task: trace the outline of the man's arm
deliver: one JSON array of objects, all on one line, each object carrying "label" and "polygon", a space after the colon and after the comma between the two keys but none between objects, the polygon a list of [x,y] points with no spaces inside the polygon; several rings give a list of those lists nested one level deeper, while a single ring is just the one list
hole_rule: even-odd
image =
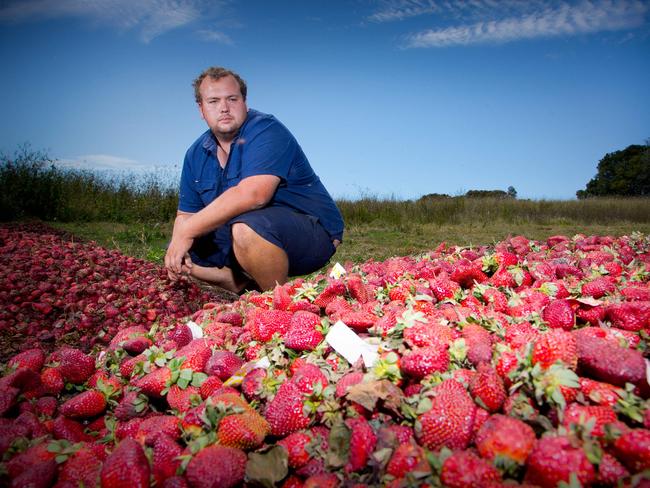
[{"label": "man's arm", "polygon": [[207,233],[223,225],[231,219],[245,212],[264,207],[271,199],[280,182],[280,178],[273,175],[255,175],[241,180],[238,185],[227,190],[207,206],[198,212],[193,214],[179,212],[175,221],[172,238],[165,257],[165,265],[170,272],[177,275],[184,271],[185,258],[195,238]]}]

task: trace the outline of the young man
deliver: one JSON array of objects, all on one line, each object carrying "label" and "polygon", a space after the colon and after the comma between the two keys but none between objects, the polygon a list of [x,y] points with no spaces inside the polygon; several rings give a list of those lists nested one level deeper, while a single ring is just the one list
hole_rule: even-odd
[{"label": "young man", "polygon": [[237,73],[218,67],[212,67],[203,72],[194,82],[195,95],[199,110],[209,129],[197,139],[187,151],[181,176],[179,206],[171,240],[165,258],[165,264],[172,279],[184,273],[235,292],[241,292],[252,280],[263,290],[285,283],[289,277],[313,272],[327,263],[341,241],[344,227],[341,215],[333,200],[313,170],[298,143],[289,131],[275,117],[246,108],[247,86]]}]

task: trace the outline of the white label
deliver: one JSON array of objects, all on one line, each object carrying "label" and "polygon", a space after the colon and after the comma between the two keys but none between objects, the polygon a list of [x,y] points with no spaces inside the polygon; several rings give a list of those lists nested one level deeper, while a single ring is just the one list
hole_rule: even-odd
[{"label": "white label", "polygon": [[346,324],[339,320],[330,330],[325,338],[326,342],[339,354],[345,358],[350,364],[354,364],[362,356],[366,367],[370,367],[375,363],[378,358],[378,346],[374,346],[367,343],[363,340],[351,329]]},{"label": "white label", "polygon": [[193,339],[199,339],[203,337],[203,331],[202,329],[199,325],[192,321],[187,321],[187,326],[189,327],[192,334]]},{"label": "white label", "polygon": [[329,276],[335,279],[339,279],[342,275],[346,274],[346,270],[345,269],[341,264],[337,262],[333,267],[331,272]]}]

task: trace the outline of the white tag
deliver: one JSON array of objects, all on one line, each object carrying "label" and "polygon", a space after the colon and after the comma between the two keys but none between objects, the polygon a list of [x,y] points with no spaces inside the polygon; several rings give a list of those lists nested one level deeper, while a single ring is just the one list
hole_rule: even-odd
[{"label": "white tag", "polygon": [[335,324],[330,330],[325,338],[325,340],[335,351],[346,359],[350,364],[354,364],[361,356],[366,367],[371,367],[378,358],[378,346],[373,346],[367,343],[363,340],[351,329],[346,324],[339,320]]},{"label": "white tag", "polygon": [[258,360],[246,362],[240,369],[224,382],[224,386],[235,386],[241,384],[246,375],[251,371],[255,369],[268,369],[271,364],[269,359],[266,356]]},{"label": "white tag", "polygon": [[339,279],[342,275],[346,274],[346,270],[345,269],[341,264],[337,262],[333,267],[331,271],[329,276],[335,279]]},{"label": "white tag", "polygon": [[187,326],[189,327],[192,334],[193,339],[199,339],[203,337],[203,331],[202,329],[199,325],[192,321],[187,321]]}]

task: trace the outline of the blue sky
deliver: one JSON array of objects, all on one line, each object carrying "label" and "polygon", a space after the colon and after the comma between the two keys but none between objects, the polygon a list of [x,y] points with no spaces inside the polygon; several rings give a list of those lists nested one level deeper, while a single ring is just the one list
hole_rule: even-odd
[{"label": "blue sky", "polygon": [[86,168],[128,170],[152,169],[176,177],[186,149],[205,128],[194,103],[191,82],[208,65],[223,65],[240,73],[249,85],[249,107],[274,114],[294,133],[318,174],[335,198],[355,198],[362,195],[413,199],[427,193],[461,194],[468,190],[516,188],[521,198],[570,199],[595,175],[598,161],[606,154],[650,139],[650,1],[467,0],[463,1],[415,0],[281,1],[171,0],[11,0],[0,2],[0,107],[0,151],[9,155],[26,142],[66,164]]}]

